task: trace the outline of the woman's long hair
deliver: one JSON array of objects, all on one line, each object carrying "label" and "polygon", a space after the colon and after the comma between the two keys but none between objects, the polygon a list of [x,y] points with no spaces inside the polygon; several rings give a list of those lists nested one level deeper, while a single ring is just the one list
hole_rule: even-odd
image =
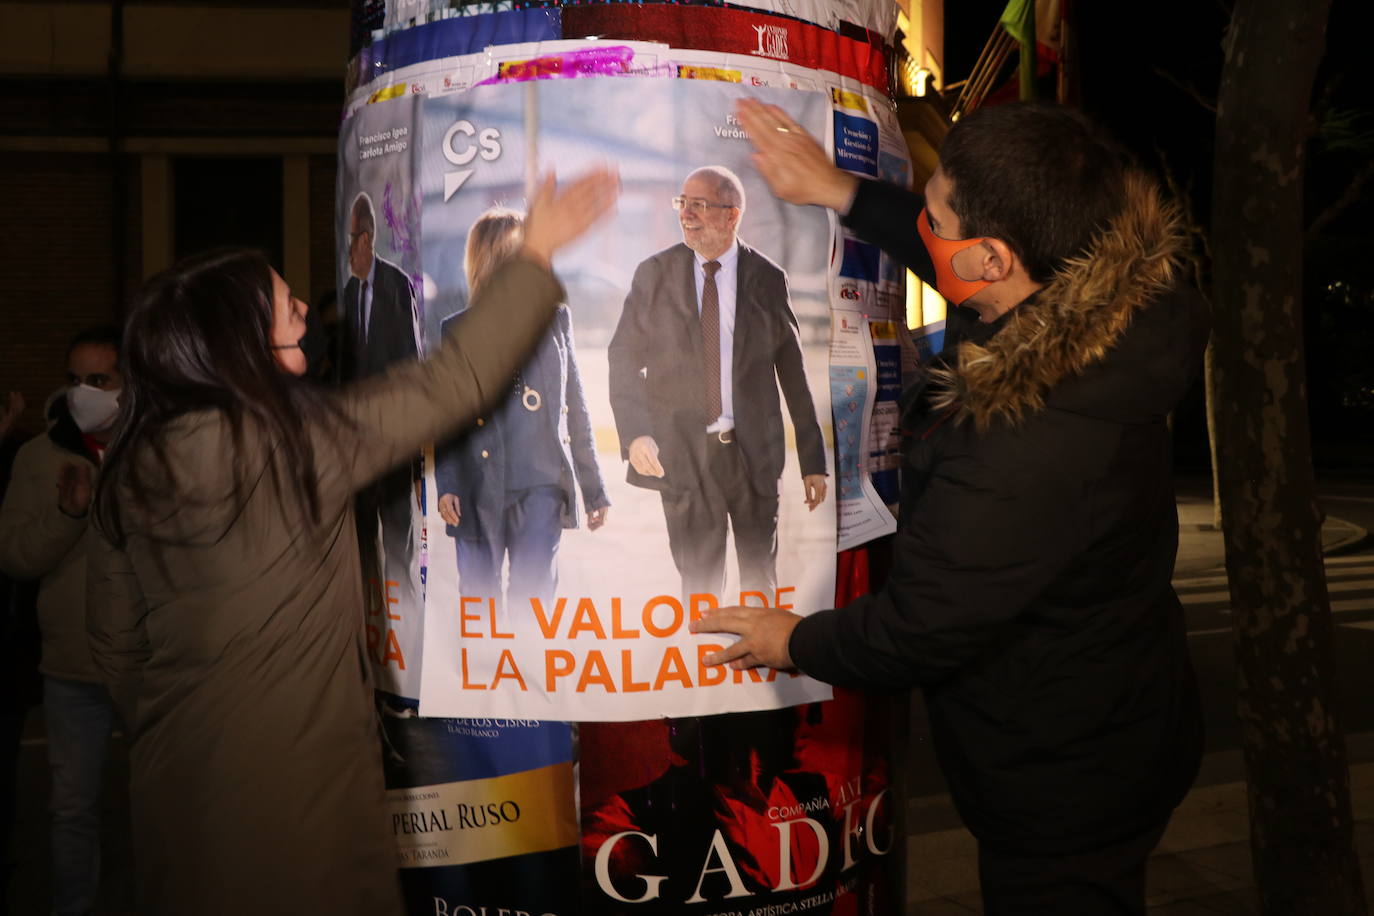
[{"label": "woman's long hair", "polygon": [[516,211],[497,206],[482,213],[470,228],[466,241],[464,266],[468,287],[468,303],[472,302],[480,290],[497,268],[517,255],[523,242],[524,217]]},{"label": "woman's long hair", "polygon": [[[286,467],[289,480],[276,479],[279,492],[292,489],[306,518],[317,524],[320,512],[316,457],[309,437],[306,414],[337,414],[304,382],[281,369],[272,351],[273,283],[270,265],[263,253],[247,248],[222,248],[192,256],[151,278],[138,293],[125,327],[122,367],[124,379],[117,433],[106,454],[94,505],[94,522],[117,546],[124,543],[126,531],[116,490],[120,483],[135,503],[146,504],[155,486],[160,491],[169,484],[177,495],[194,500],[194,495],[178,492],[176,470],[168,458],[168,425],[182,415],[207,409],[222,411],[230,425],[235,498],[241,498],[248,469],[243,447],[244,419],[252,419],[281,453],[281,462],[271,462],[274,478]],[[147,457],[156,460],[159,474],[150,478]]]}]

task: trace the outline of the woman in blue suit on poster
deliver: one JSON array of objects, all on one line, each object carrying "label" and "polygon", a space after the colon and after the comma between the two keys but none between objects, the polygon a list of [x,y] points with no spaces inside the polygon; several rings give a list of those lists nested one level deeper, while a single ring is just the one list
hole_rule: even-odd
[{"label": "woman in blue suit on poster", "polygon": [[[502,567],[509,556],[509,586],[504,597],[515,607],[528,606],[532,597],[549,603],[557,589],[557,554],[563,528],[579,527],[576,489],[581,489],[589,530],[595,531],[605,523],[609,505],[596,457],[594,440],[575,355],[570,310],[564,305],[528,363],[512,376],[510,393],[459,437],[439,446],[436,452],[437,507],[456,546],[460,594],[490,600],[503,608]],[[464,264],[470,302],[496,268],[519,253],[523,232],[523,216],[511,210],[496,207],[480,215],[468,233]],[[452,322],[463,322],[461,311],[442,322],[445,333]]]}]

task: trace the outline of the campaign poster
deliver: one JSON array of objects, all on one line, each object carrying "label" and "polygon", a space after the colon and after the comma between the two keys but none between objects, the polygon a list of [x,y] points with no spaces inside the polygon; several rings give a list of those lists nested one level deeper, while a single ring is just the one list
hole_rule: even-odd
[{"label": "campaign poster", "polygon": [[626,723],[583,724],[580,777],[583,912],[589,916],[696,914],[791,913],[848,916],[889,913],[899,896],[887,876],[897,834],[893,796],[886,767],[886,735],[860,695],[840,690],[833,701],[768,711]]},{"label": "campaign poster", "polygon": [[868,319],[858,308],[837,308],[832,312],[832,331],[830,351],[830,383],[834,416],[839,549],[848,550],[896,530],[896,520],[876,487],[869,454],[875,411],[882,385],[878,378],[878,365]]},{"label": "campaign poster", "polygon": [[869,323],[874,357],[876,389],[875,403],[871,414],[866,465],[876,491],[895,516],[899,501],[899,472],[901,461],[899,404],[902,386],[902,350],[900,341],[904,331],[904,322],[870,319]]},{"label": "campaign poster", "polygon": [[[389,34],[456,18],[462,19],[504,11],[567,6],[577,7],[595,5],[584,0],[475,0],[384,0],[354,0],[355,11],[361,6],[378,6],[383,8],[371,16],[371,29]],[[854,26],[890,40],[896,24],[897,5],[889,0],[739,0],[731,5],[784,16],[836,30]],[[677,5],[722,7],[719,0],[692,0]],[[617,0],[603,0],[613,4]]]},{"label": "campaign poster", "polygon": [[572,916],[580,911],[576,904],[579,869],[572,725],[514,719],[445,719],[395,716],[383,715],[383,758],[387,789],[388,828],[395,839],[407,912],[414,914],[519,913]]},{"label": "campaign poster", "polygon": [[[393,364],[419,356],[422,303],[419,200],[412,179],[412,147],[416,138],[416,99],[401,98],[359,110],[341,129],[336,207],[340,302],[344,341],[341,375],[345,383],[380,374]],[[355,508],[358,538],[366,586],[366,645],[378,688],[413,705],[419,696],[423,622],[422,559],[425,532],[420,503],[423,459],[418,455],[358,494]]]},{"label": "campaign poster", "polygon": [[[426,349],[461,326],[472,291],[516,246],[529,176],[555,163],[564,176],[609,160],[619,167],[623,190],[616,215],[555,260],[567,297],[546,337],[491,411],[454,439],[436,444],[428,482],[429,558],[421,714],[576,721],[628,720],[781,707],[830,697],[830,688],[801,676],[770,671],[734,672],[701,663],[724,639],[688,634],[688,620],[710,606],[745,603],[813,612],[833,604],[836,528],[828,374],[829,311],[827,274],[834,226],[827,210],[791,206],[772,197],[749,163],[751,148],[733,113],[741,86],[688,80],[579,79],[477,87],[466,93],[421,99],[417,174],[424,208],[424,338]],[[830,107],[824,94],[755,89],[750,94],[780,105],[817,137],[829,136]]]}]

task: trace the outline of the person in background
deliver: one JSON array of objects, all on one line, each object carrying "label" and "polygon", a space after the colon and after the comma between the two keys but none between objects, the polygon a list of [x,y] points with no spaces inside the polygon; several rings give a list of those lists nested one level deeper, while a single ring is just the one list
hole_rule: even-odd
[{"label": "person in background", "polygon": [[495,272],[459,334],[450,334],[428,360],[404,362],[335,394],[304,381],[305,307],[259,253],[236,248],[196,255],[148,281],[129,316],[120,431],[107,459],[94,507],[98,535],[90,563],[88,626],[95,658],[129,732],[133,845],[141,916],[279,913],[398,916],[402,911],[395,847],[386,813],[380,748],[363,628],[364,594],[352,507],[354,494],[411,457],[427,442],[451,435],[490,406],[483,393],[499,392],[545,334],[564,293],[549,267],[551,255],[607,212],[618,193],[615,174],[597,170],[557,191],[550,177],[533,196],[521,254]]},{"label": "person in background", "polygon": [[[0,570],[0,751],[0,838],[0,916],[10,913],[7,903],[9,882],[14,870],[14,831],[16,811],[16,766],[24,724],[30,708],[41,701],[41,676],[38,671],[41,643],[36,622],[36,599],[38,582],[31,580],[15,580]],[[25,438],[18,425],[26,404],[20,392],[11,391],[0,413],[0,501],[4,498],[17,452]]]},{"label": "person in background", "polygon": [[68,345],[66,363],[67,387],[48,404],[48,430],[19,449],[0,513],[0,571],[15,580],[38,579],[37,612],[42,645],[43,703],[50,773],[51,853],[53,912],[59,916],[90,913],[97,898],[100,870],[100,798],[114,715],[110,698],[92,658],[85,630],[87,556],[93,537],[88,515],[96,474],[116,426],[122,379],[119,368],[120,332],[116,327],[99,327],[78,333]]},{"label": "person in background", "polygon": [[[581,490],[590,532],[604,525],[610,504],[605,492],[577,362],[570,309],[560,305],[554,323],[529,360],[513,376],[505,397],[461,436],[436,448],[437,508],[455,542],[461,594],[471,596],[528,606],[528,598],[538,597],[547,607],[557,588],[557,554],[562,531],[579,525],[577,489]],[[520,253],[524,217],[514,211],[498,208],[482,213],[468,232],[464,262],[470,301],[478,297],[496,269]],[[444,320],[441,328],[461,333],[464,311]],[[502,569],[509,554],[509,589],[502,589]]]}]

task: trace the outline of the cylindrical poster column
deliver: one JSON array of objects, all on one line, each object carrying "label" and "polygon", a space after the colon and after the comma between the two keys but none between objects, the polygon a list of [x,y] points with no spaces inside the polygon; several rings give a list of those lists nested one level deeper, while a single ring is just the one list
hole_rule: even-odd
[{"label": "cylindrical poster column", "polygon": [[707,668],[700,660],[719,640],[688,634],[687,621],[705,607],[743,602],[818,611],[867,587],[862,545],[893,530],[896,495],[896,394],[905,357],[903,270],[875,248],[848,237],[830,212],[777,201],[755,171],[733,106],[747,96],[781,106],[852,172],[906,184],[911,168],[889,95],[886,45],[896,8],[878,0],[738,4],[365,2],[356,5],[357,44],[340,138],[337,226],[347,379],[361,379],[433,349],[443,333],[463,333],[463,311],[492,272],[515,253],[532,176],[615,162],[624,186],[617,214],[554,263],[567,296],[542,344],[468,431],[432,446],[361,495],[357,512],[369,591],[368,646],[378,685],[391,816],[410,912],[430,916],[899,912],[901,843],[888,703],[784,673]]}]

